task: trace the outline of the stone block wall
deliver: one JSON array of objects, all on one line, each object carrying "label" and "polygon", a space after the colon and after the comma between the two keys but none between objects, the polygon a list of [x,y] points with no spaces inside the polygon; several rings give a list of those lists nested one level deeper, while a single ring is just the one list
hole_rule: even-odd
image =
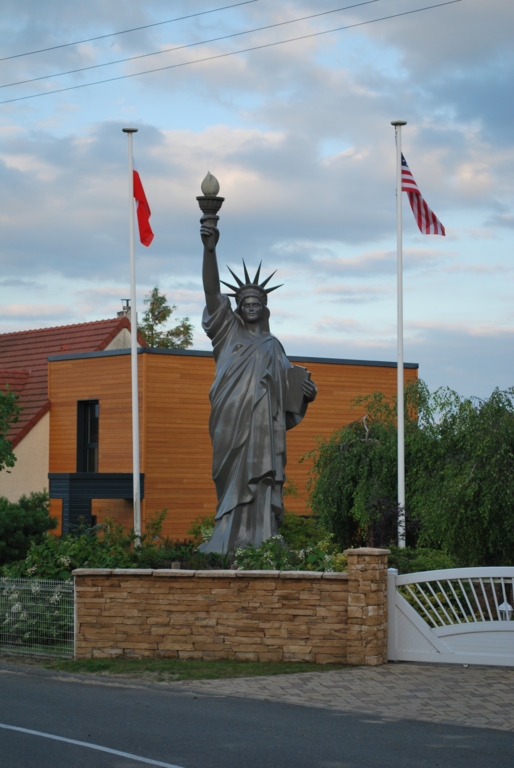
[{"label": "stone block wall", "polygon": [[385,604],[387,579],[386,550],[349,550],[349,573],[254,571],[214,571],[103,569],[81,569],[74,571],[76,590],[76,612],[75,655],[77,659],[123,656],[140,657],[171,657],[185,659],[235,659],[253,661],[307,661],[321,663],[380,664],[386,661],[385,653],[387,612]]}]

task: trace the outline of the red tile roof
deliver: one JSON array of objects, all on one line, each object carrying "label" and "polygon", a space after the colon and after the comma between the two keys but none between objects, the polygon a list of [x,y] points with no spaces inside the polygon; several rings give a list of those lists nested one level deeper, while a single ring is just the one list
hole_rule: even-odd
[{"label": "red tile roof", "polygon": [[[51,407],[48,398],[48,356],[80,352],[92,352],[104,350],[123,328],[130,330],[130,321],[125,317],[94,322],[4,334],[0,334],[0,388],[4,391],[6,382],[12,390],[21,395],[20,404],[22,408],[18,423],[13,426],[8,435],[14,448]],[[138,335],[139,346],[147,346],[146,342]]]},{"label": "red tile roof", "polygon": [[30,374],[30,371],[26,369],[18,369],[0,368],[0,390],[5,392],[7,387],[18,395],[20,395]]}]

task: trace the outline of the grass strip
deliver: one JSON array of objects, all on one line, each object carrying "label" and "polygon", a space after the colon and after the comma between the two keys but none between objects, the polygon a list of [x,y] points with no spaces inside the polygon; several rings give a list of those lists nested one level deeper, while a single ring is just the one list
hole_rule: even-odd
[{"label": "grass strip", "polygon": [[343,669],[346,665],[336,664],[320,664],[305,662],[255,662],[228,660],[218,660],[212,661],[198,660],[160,659],[119,659],[54,660],[38,660],[43,668],[71,673],[132,677],[156,680],[160,682],[208,680],[314,672],[325,672]]}]

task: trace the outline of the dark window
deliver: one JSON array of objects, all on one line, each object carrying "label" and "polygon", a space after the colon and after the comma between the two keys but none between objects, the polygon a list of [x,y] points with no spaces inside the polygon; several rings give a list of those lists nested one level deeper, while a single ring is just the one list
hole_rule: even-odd
[{"label": "dark window", "polygon": [[89,401],[78,401],[78,407],[77,414],[78,418],[77,425],[77,472],[98,472],[99,434],[99,400],[91,400]]}]

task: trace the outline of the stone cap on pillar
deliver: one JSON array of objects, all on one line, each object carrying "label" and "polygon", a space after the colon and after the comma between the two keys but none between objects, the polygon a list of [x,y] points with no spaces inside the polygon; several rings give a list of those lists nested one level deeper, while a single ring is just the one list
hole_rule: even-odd
[{"label": "stone cap on pillar", "polygon": [[350,549],[344,550],[344,554],[348,556],[350,555],[375,556],[387,555],[391,553],[391,550],[387,549],[374,548],[366,547]]}]

